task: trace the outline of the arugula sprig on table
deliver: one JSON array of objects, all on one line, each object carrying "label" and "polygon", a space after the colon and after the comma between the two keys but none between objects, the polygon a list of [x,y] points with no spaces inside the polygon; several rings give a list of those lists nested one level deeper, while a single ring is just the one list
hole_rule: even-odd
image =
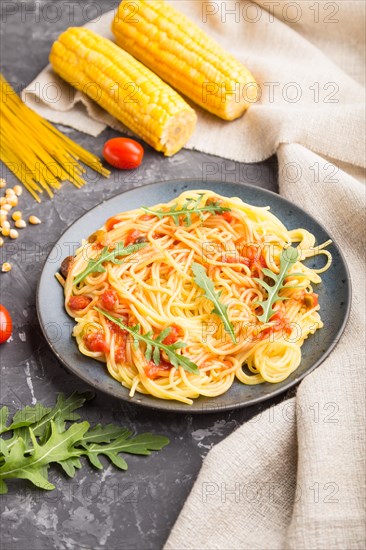
[{"label": "arugula sprig on table", "polygon": [[165,217],[172,217],[174,221],[175,225],[179,225],[181,215],[183,223],[187,226],[191,225],[192,221],[192,214],[198,214],[202,221],[204,213],[209,212],[213,214],[220,214],[232,210],[228,207],[221,206],[218,200],[211,200],[213,201],[201,207],[199,206],[203,195],[199,195],[197,199],[191,198],[187,198],[180,209],[177,204],[173,204],[170,209],[166,211],[162,210],[155,210],[145,207],[140,208],[145,212],[154,215],[161,219]]},{"label": "arugula sprig on table", "polygon": [[110,262],[119,265],[126,261],[122,259],[117,258],[131,255],[150,244],[146,242],[133,244],[125,247],[123,242],[119,242],[113,250],[109,250],[107,246],[103,248],[99,256],[95,259],[90,260],[85,270],[75,277],[74,282],[75,285],[79,284],[83,279],[92,273],[98,272],[102,273],[106,271],[103,265],[104,262]]},{"label": "arugula sprig on table", "polygon": [[102,309],[95,307],[94,309],[101,313],[108,319],[133,336],[135,349],[138,349],[139,342],[142,342],[146,344],[145,355],[146,361],[150,361],[152,356],[155,364],[159,366],[160,360],[160,352],[164,351],[167,355],[170,362],[175,368],[181,367],[188,372],[199,374],[198,366],[187,357],[176,352],[176,350],[186,347],[187,344],[179,341],[169,345],[163,344],[163,340],[167,337],[171,330],[169,326],[161,332],[158,336],[154,338],[152,330],[144,334],[140,334],[140,325],[138,324],[132,327],[126,325],[119,319]]},{"label": "arugula sprig on table", "polygon": [[[75,393],[67,398],[60,394],[54,407],[50,408],[37,404],[33,407],[28,406],[14,414],[12,421],[8,425],[9,409],[5,406],[0,409],[1,433],[12,432],[12,438],[0,438],[0,495],[8,491],[5,480],[16,478],[27,479],[39,488],[50,490],[56,488],[48,479],[48,470],[51,463],[58,463],[69,477],[74,477],[76,470],[82,467],[80,457],[86,456],[91,464],[99,469],[104,468],[98,456],[105,455],[118,469],[127,470],[127,463],[118,453],[126,453],[140,455],[150,455],[152,450],[160,450],[170,442],[166,437],[149,433],[132,436],[131,430],[110,424],[103,426],[98,424],[92,428],[88,422],[75,422],[81,417],[74,411],[83,405],[86,401],[94,396],[90,393]],[[72,422],[70,426],[66,426],[66,422]]]},{"label": "arugula sprig on table", "polygon": [[224,304],[220,301],[221,292],[216,292],[213,281],[207,276],[206,271],[201,264],[194,262],[192,265],[192,270],[194,274],[194,281],[204,292],[205,297],[212,302],[215,307],[214,308],[211,313],[218,315],[221,319],[224,325],[226,331],[235,345],[237,342],[234,331],[233,325],[229,319],[227,310],[228,306]]},{"label": "arugula sprig on table", "polygon": [[[253,279],[257,282],[267,291],[267,298],[262,301],[257,301],[256,304],[261,306],[264,312],[260,315],[256,314],[258,319],[266,324],[275,313],[273,306],[277,301],[282,301],[288,298],[284,296],[279,296],[279,292],[284,286],[284,280],[289,275],[289,271],[292,266],[299,259],[299,253],[297,249],[293,247],[289,247],[282,250],[280,257],[280,270],[279,274],[274,273],[273,271],[267,268],[261,268],[263,273],[268,277],[274,281],[274,285],[270,286],[267,282],[259,278]],[[300,273],[294,273],[290,275],[304,275]]]}]

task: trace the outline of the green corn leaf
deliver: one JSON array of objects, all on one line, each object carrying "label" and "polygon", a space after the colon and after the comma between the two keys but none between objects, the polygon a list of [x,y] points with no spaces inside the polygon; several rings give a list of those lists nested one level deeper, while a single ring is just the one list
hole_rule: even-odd
[{"label": "green corn leaf", "polygon": [[257,318],[263,323],[267,323],[275,312],[273,308],[275,303],[286,299],[286,297],[280,296],[279,293],[283,287],[285,278],[289,275],[290,268],[295,264],[299,257],[298,249],[291,247],[282,250],[280,258],[280,272],[277,274],[267,268],[262,268],[262,272],[269,278],[273,280],[274,284],[271,286],[266,282],[258,278],[253,279],[257,282],[266,290],[268,295],[265,300],[256,302],[256,304],[261,306],[264,312],[260,315],[257,314]]},{"label": "green corn leaf", "polygon": [[230,336],[235,345],[237,342],[235,335],[233,326],[229,319],[227,311],[228,307],[220,301],[220,297],[221,293],[216,291],[212,280],[208,277],[204,268],[202,265],[194,262],[192,265],[192,270],[194,274],[194,281],[204,292],[205,297],[213,303],[214,307],[212,312],[220,317],[224,325],[226,331]]},{"label": "green corn leaf", "polygon": [[148,242],[133,244],[126,247],[120,241],[113,250],[109,251],[108,247],[104,247],[97,259],[91,259],[83,272],[76,276],[73,282],[76,285],[80,283],[84,278],[93,273],[102,273],[106,271],[103,265],[104,262],[111,262],[115,264],[121,264],[126,261],[117,259],[122,256],[129,256],[135,253],[149,244]]}]

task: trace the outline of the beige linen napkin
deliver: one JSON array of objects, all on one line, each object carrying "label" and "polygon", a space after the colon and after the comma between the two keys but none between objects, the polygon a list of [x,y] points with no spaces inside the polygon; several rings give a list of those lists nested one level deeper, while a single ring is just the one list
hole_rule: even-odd
[{"label": "beige linen napkin", "polygon": [[[187,147],[245,162],[259,161],[276,152],[278,157],[280,193],[303,207],[326,226],[342,248],[350,269],[354,292],[351,317],[341,341],[327,360],[301,383],[295,397],[257,416],[211,450],[205,459],[201,471],[166,544],[166,550],[195,549],[363,549],[365,545],[364,525],[365,485],[364,473],[365,323],[365,239],[365,188],[361,181],[365,164],[364,66],[365,60],[364,2],[288,2],[284,0],[248,2],[203,2],[196,0],[173,2],[248,66],[261,85],[262,97],[244,117],[232,123],[223,122],[199,109],[198,128]],[[106,124],[121,129],[112,119],[81,94],[73,92],[46,68],[23,94],[43,116],[94,135],[100,133]],[[39,101],[34,91],[38,82],[38,96],[55,78],[62,93],[59,102]],[[96,31],[108,35],[111,13],[92,25]]]}]

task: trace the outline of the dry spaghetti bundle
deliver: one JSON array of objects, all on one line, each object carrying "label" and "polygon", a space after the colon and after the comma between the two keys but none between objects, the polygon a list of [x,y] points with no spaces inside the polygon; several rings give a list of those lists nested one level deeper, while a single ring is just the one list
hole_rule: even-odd
[{"label": "dry spaghetti bundle", "polygon": [[69,180],[78,188],[86,183],[82,176],[87,170],[78,162],[81,161],[103,176],[108,176],[110,172],[104,168],[99,159],[64,135],[23,103],[2,75],[0,75],[1,96],[0,107],[1,124],[0,135],[0,159],[17,177],[36,200],[40,202],[39,193],[46,191],[51,198],[54,190],[59,189],[62,181]]},{"label": "dry spaghetti bundle", "polygon": [[[200,395],[215,397],[228,391],[235,378],[245,384],[274,383],[283,381],[300,365],[301,347],[307,337],[323,326],[319,313],[318,297],[311,288],[322,280],[318,274],[329,267],[332,255],[324,248],[329,242],[315,247],[315,237],[305,229],[288,230],[267,208],[251,206],[236,198],[227,198],[204,190],[186,192],[169,203],[120,213],[108,220],[103,227],[84,241],[74,257],[69,257],[62,266],[64,278],[58,277],[64,285],[66,310],[77,322],[73,332],[81,353],[106,363],[109,373],[130,391],[131,397],[136,392],[147,393],[162,399],[172,399],[189,404]],[[308,267],[302,260],[317,254],[324,254],[327,261],[323,268],[316,270]]]}]

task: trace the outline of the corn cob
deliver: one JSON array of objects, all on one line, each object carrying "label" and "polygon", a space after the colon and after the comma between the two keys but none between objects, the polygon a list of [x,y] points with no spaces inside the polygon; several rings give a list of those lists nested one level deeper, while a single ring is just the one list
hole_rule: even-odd
[{"label": "corn cob", "polygon": [[169,86],[160,80],[161,79],[119,47],[110,41],[85,28],[68,28],[53,45],[50,55],[50,61],[54,70],[64,79],[93,99],[114,117],[119,120],[158,151],[163,151],[166,156],[171,156],[181,149],[189,139],[195,127],[196,115],[193,109]]},{"label": "corn cob", "polygon": [[205,109],[226,120],[232,120],[241,116],[257,96],[257,86],[253,77],[249,70],[228,53],[202,30],[185,16],[163,0],[136,0],[132,2],[123,0],[120,4],[112,24],[112,28],[117,44],[123,48],[183,94]]}]

